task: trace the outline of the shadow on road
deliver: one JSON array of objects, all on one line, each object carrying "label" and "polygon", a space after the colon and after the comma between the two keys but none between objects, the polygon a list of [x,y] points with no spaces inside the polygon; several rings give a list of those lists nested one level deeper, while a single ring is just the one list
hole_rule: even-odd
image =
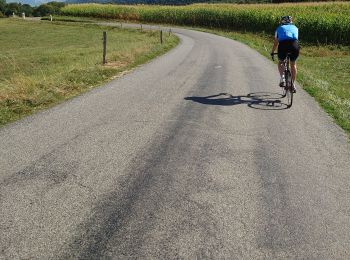
[{"label": "shadow on road", "polygon": [[199,103],[208,105],[227,106],[231,106],[245,104],[251,108],[263,110],[281,110],[289,108],[285,103],[282,102],[283,95],[278,93],[264,92],[257,92],[255,93],[250,93],[244,96],[233,96],[227,93],[221,93],[214,95],[201,97],[197,96],[187,97],[183,98],[186,100],[190,100]]}]

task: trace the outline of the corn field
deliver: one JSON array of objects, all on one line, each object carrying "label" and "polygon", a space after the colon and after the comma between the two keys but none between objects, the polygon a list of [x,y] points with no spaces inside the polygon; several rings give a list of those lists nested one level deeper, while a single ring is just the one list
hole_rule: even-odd
[{"label": "corn field", "polygon": [[332,3],[268,4],[241,5],[229,4],[197,4],[186,6],[156,6],[140,5],[134,6],[118,5],[84,4],[68,5],[62,9],[63,15],[92,17],[154,23],[158,23],[178,25],[197,26],[212,28],[218,28],[227,30],[238,31],[261,32],[273,34],[279,23],[280,17],[284,15],[290,15],[294,18],[294,22],[299,29],[299,36],[302,41],[314,43],[325,43],[350,45],[350,2],[334,2]]}]

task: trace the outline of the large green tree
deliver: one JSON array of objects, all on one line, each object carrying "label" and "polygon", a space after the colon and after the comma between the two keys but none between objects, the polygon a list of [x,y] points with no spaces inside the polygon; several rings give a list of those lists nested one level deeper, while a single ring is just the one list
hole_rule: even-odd
[{"label": "large green tree", "polygon": [[0,17],[1,17],[3,13],[4,15],[5,11],[6,1],[4,0],[0,0]]},{"label": "large green tree", "polygon": [[34,16],[46,16],[52,14],[52,15],[56,15],[60,13],[60,9],[65,6],[65,3],[61,2],[48,2],[47,4],[43,4],[34,9],[34,13],[33,11]]},{"label": "large green tree", "polygon": [[50,14],[53,14],[54,12],[54,7],[50,6],[52,5],[45,4],[43,4],[41,5],[34,10],[34,16],[46,16]]},{"label": "large green tree", "polygon": [[21,4],[20,11],[21,13],[25,13],[26,16],[32,16],[33,14],[33,10],[34,10],[31,6],[27,4],[23,4],[22,6]]},{"label": "large green tree", "polygon": [[20,15],[21,4],[15,3],[9,3],[7,4],[6,5],[5,10],[5,14],[6,16],[10,16],[14,13],[16,15]]}]

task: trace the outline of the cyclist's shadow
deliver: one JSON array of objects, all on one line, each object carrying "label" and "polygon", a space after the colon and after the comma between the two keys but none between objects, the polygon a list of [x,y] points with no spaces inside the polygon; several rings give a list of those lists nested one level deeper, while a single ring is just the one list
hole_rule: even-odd
[{"label": "cyclist's shadow", "polygon": [[208,105],[227,106],[231,106],[245,104],[251,108],[265,110],[280,110],[288,108],[287,104],[282,102],[283,95],[278,93],[264,92],[256,92],[254,93],[250,93],[246,95],[237,96],[233,96],[227,93],[221,93],[214,95],[201,97],[199,96],[185,97],[184,100],[191,100],[195,102]]}]

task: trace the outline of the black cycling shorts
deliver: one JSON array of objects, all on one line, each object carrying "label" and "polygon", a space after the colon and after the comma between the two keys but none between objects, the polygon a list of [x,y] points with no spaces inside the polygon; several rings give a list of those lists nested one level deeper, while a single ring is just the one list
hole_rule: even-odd
[{"label": "black cycling shorts", "polygon": [[287,53],[290,53],[290,60],[293,62],[298,58],[299,54],[300,47],[298,41],[296,40],[291,40],[293,41],[287,40],[285,41],[283,41],[279,42],[278,49],[278,57],[280,61],[282,61],[286,59]]}]

